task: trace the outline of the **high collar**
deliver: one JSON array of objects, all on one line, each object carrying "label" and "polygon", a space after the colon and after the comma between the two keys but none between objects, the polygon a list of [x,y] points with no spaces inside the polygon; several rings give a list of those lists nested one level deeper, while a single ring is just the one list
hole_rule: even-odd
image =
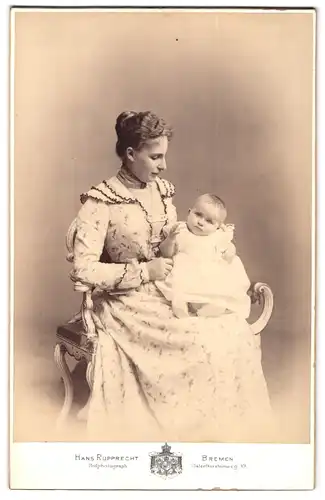
[{"label": "high collar", "polygon": [[116,176],[119,180],[126,188],[137,189],[143,189],[147,187],[147,183],[143,182],[139,179],[128,169],[126,165],[122,164],[122,165]]}]

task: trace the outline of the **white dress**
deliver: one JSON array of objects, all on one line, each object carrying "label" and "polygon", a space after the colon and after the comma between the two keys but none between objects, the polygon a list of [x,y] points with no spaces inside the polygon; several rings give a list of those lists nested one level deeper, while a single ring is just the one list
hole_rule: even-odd
[{"label": "white dress", "polygon": [[227,225],[224,229],[220,228],[210,235],[204,236],[197,236],[189,231],[185,222],[179,222],[180,231],[176,237],[176,253],[172,270],[165,281],[156,282],[157,287],[170,302],[175,298],[186,303],[208,304],[213,305],[219,310],[236,312],[246,319],[250,316],[250,300],[247,293],[250,286],[250,282],[241,259],[236,255],[230,264],[224,259],[223,254],[233,237],[234,225]]}]

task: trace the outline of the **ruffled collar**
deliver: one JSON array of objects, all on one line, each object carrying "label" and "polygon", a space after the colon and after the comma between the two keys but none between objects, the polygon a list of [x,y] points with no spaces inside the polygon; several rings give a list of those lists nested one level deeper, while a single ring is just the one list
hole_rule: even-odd
[{"label": "ruffled collar", "polygon": [[147,183],[143,182],[136,177],[127,167],[126,165],[122,164],[122,165],[116,176],[121,183],[127,188],[136,189],[143,189],[147,187]]},{"label": "ruffled collar", "polygon": [[[89,198],[109,204],[132,203],[139,203],[134,192],[130,191],[118,177],[115,176],[102,182],[96,186],[93,186],[89,191],[82,193],[80,199],[83,204]],[[156,178],[154,182],[156,184],[162,198],[170,198],[174,196],[175,190],[171,182],[166,180],[167,179]]]}]

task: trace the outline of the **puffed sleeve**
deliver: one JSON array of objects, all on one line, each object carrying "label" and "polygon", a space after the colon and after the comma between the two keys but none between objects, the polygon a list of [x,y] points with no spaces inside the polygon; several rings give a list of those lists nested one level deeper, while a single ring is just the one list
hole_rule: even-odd
[{"label": "puffed sleeve", "polygon": [[78,281],[90,286],[113,292],[119,292],[130,289],[139,287],[142,283],[149,281],[148,271],[145,263],[140,263],[135,259],[127,263],[103,263],[99,261],[104,247],[109,220],[109,213],[110,209],[109,205],[97,200],[89,199],[82,205],[77,217],[77,227],[74,246],[74,266],[73,270],[70,274],[70,278],[74,281]]}]

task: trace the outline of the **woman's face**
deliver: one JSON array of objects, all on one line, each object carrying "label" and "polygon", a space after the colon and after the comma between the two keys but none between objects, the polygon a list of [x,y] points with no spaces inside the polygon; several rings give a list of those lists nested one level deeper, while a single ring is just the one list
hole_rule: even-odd
[{"label": "woman's face", "polygon": [[163,136],[156,139],[149,139],[141,149],[137,151],[132,148],[128,148],[126,152],[127,165],[131,172],[141,181],[147,183],[154,180],[167,168],[166,163],[166,155],[168,147],[168,140],[166,136]]}]

